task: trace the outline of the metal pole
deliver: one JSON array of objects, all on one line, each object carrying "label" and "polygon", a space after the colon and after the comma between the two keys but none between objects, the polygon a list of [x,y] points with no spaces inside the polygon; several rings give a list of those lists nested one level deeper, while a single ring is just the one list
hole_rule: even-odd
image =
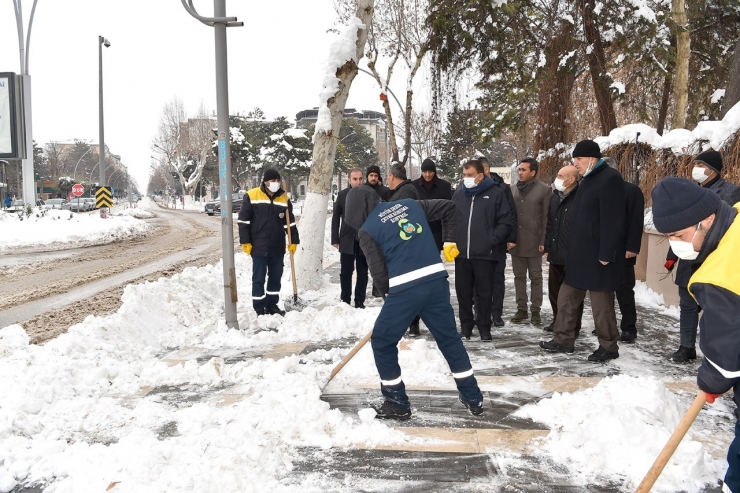
[{"label": "metal pole", "polygon": [[105,38],[99,35],[99,186],[105,186],[105,155],[104,132],[103,101],[103,87],[102,56],[102,49]]},{"label": "metal pole", "polygon": [[[232,171],[231,167],[228,92],[228,76],[227,53],[226,23],[214,23],[215,43],[217,106],[219,165],[219,179],[221,199],[222,231],[223,269],[226,323],[228,327],[238,328],[236,308],[237,297],[236,280],[234,262],[234,251],[233,228],[231,182]],[[214,17],[226,17],[225,0],[214,0]]]}]

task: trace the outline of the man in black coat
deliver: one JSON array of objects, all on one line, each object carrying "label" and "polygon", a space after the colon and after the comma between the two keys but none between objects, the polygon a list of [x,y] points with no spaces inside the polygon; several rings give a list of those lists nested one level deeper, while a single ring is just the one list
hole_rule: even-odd
[{"label": "man in black coat", "polygon": [[[554,182],[555,190],[550,199],[546,230],[544,254],[549,264],[548,281],[549,300],[553,311],[553,321],[543,330],[553,332],[558,310],[558,297],[563,278],[566,263],[570,228],[574,212],[574,204],[579,186],[579,173],[575,167],[568,165],[560,169]],[[583,301],[578,307],[575,335],[576,339],[580,335],[583,307]]]},{"label": "man in black coat", "polygon": [[620,335],[617,328],[614,304],[614,292],[621,286],[624,273],[625,248],[624,219],[626,207],[624,187],[621,175],[603,162],[598,144],[591,140],[583,140],[576,145],[572,154],[574,164],[583,178],[574,204],[575,210],[570,231],[564,279],[558,298],[558,316],[555,323],[552,341],[540,341],[540,347],[548,351],[573,353],[574,349],[577,309],[589,290],[599,347],[587,360],[599,362],[618,358],[618,340]]},{"label": "man in black coat", "polygon": [[470,160],[463,165],[463,188],[457,190],[452,199],[457,205],[458,223],[457,246],[461,253],[455,260],[455,285],[459,306],[459,316],[461,327],[461,336],[469,341],[474,323],[473,307],[473,291],[477,293],[479,305],[478,312],[478,328],[482,341],[491,341],[491,323],[492,273],[497,259],[498,246],[505,242],[511,227],[509,219],[510,213],[504,194],[483,172],[483,165],[478,160]]},{"label": "man in black coat", "polygon": [[331,244],[340,251],[340,271],[341,301],[350,304],[352,292],[352,279],[356,264],[357,272],[357,279],[354,295],[356,308],[365,308],[364,304],[368,279],[368,267],[366,259],[359,245],[357,231],[350,227],[345,220],[345,207],[347,194],[351,188],[363,185],[363,174],[361,168],[353,168],[349,173],[349,187],[342,190],[338,193],[333,209],[331,232]]},{"label": "man in black coat", "polygon": [[[450,183],[438,177],[436,173],[436,164],[429,157],[423,161],[421,168],[421,177],[412,181],[418,192],[422,200],[439,199],[452,200],[452,192]],[[443,246],[441,221],[430,221],[429,225],[434,237],[438,250],[442,250]]]},{"label": "man in black coat", "polygon": [[376,165],[372,165],[367,168],[366,175],[366,180],[365,185],[367,185],[374,189],[382,201],[389,201],[390,197],[390,190],[386,187],[380,182],[380,167]]},{"label": "man in black coat", "polygon": [[388,201],[396,201],[405,199],[420,200],[420,195],[413,183],[408,179],[404,165],[394,161],[390,168],[388,178],[388,186],[391,192],[390,197]]},{"label": "man in black coat", "polygon": [[[637,317],[634,293],[635,279],[635,268],[637,256],[640,252],[644,223],[644,195],[639,187],[629,182],[624,182],[626,206],[625,215],[625,224],[626,246],[623,283],[616,291],[616,296],[622,317],[620,323],[621,335],[619,341],[632,343],[637,337],[637,331],[636,327]],[[617,162],[612,158],[606,156],[605,161],[612,169],[617,169]]]},{"label": "man in black coat", "polygon": [[497,261],[494,268],[492,286],[492,322],[494,326],[501,327],[505,325],[502,317],[505,292],[505,274],[507,246],[517,244],[518,223],[518,219],[515,202],[510,187],[500,175],[490,172],[490,164],[487,158],[481,156],[479,160],[483,165],[484,169],[484,173],[487,177],[491,178],[495,185],[504,193],[510,212],[509,220],[511,228],[505,242],[498,247],[497,254]]}]

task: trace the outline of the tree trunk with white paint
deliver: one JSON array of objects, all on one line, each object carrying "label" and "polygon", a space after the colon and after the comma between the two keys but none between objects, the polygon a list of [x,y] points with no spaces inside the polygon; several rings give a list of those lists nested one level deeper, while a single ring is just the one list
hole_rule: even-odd
[{"label": "tree trunk with white paint", "polygon": [[[321,287],[323,276],[323,251],[325,231],[336,149],[346,102],[352,82],[358,71],[357,64],[364,54],[364,49],[372,19],[374,0],[357,0],[357,19],[351,20],[349,29],[332,44],[330,57],[347,48],[346,44],[350,41],[349,35],[354,34],[354,53],[326,73],[321,94],[322,104],[319,110],[319,118],[314,136],[314,145],[311,171],[308,179],[305,203],[299,226],[301,243],[296,255],[297,267],[296,277],[299,287],[306,289],[317,289]],[[330,122],[330,128],[323,127]]]}]

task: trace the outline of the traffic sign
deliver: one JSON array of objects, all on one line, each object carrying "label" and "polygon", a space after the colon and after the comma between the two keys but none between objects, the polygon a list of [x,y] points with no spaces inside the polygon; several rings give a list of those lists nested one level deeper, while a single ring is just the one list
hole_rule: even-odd
[{"label": "traffic sign", "polygon": [[78,197],[82,195],[84,195],[83,194],[85,190],[84,186],[81,184],[75,184],[72,188],[72,194]]},{"label": "traffic sign", "polygon": [[96,191],[96,208],[100,209],[101,208],[107,207],[109,208],[113,206],[112,202],[112,198],[111,194],[110,187],[99,187]]}]

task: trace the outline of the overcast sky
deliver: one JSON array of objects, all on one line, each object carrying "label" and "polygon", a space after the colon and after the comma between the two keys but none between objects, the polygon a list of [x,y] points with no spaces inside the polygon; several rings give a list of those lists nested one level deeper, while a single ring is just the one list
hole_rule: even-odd
[{"label": "overcast sky", "polygon": [[[32,78],[33,138],[38,143],[79,139],[98,141],[98,35],[110,39],[111,46],[103,51],[105,142],[112,152],[119,155],[141,187],[145,187],[151,158],[150,144],[156,132],[163,105],[176,96],[182,100],[188,113],[193,115],[202,101],[210,112],[216,109],[214,46],[214,30],[191,17],[184,9],[180,0],[38,0],[31,33],[29,72]],[[226,2],[227,15],[236,17],[246,25],[228,29],[230,113],[246,112],[257,106],[264,110],[269,119],[285,115],[292,123],[298,111],[317,106],[324,64],[336,35],[326,32],[336,24],[331,0],[232,0]],[[0,4],[0,72],[20,72],[17,32],[12,0],[2,0]],[[360,73],[353,84],[347,107],[381,111],[377,86],[371,76]],[[194,0],[195,7],[204,17],[213,15],[213,1]],[[405,88],[405,80],[397,73],[390,87],[400,98]],[[27,27],[33,0],[21,0]]]}]

